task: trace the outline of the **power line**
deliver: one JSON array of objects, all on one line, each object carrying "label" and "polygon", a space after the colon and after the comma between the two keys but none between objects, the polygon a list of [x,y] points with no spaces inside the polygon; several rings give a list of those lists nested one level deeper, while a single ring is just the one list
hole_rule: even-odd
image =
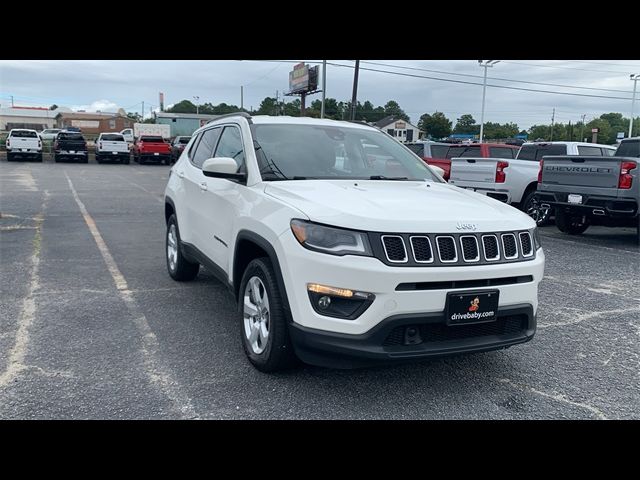
[{"label": "power line", "polygon": [[625,72],[606,70],[587,69],[565,66],[553,65],[549,65],[535,64],[516,61],[510,61],[502,60],[502,63],[533,66],[535,67],[548,68],[564,69],[595,72],[606,73],[613,73],[623,75]]},{"label": "power line", "polygon": [[[584,94],[546,90],[535,89],[498,85],[487,84],[488,87],[524,91],[543,93],[562,95],[597,98],[602,98],[610,100],[623,100],[627,101],[631,99],[630,97],[619,97],[599,95],[589,94]],[[359,67],[363,70],[416,78],[421,78],[440,81],[481,86],[482,83],[426,76],[375,69],[364,67]],[[327,62],[328,65],[349,68],[354,68],[354,66]]]},{"label": "power line", "polygon": [[242,84],[245,86],[246,86],[250,85],[258,81],[263,79],[268,76],[281,66],[282,65],[277,65],[266,74],[248,83]]},{"label": "power line", "polygon": [[633,65],[629,64],[613,63],[603,62],[591,61],[571,60],[567,60],[565,61],[578,63],[593,64],[607,65],[616,66],[638,68],[640,68],[640,64]]},{"label": "power line", "polygon": [[[626,93],[631,93],[631,91],[614,89],[610,89],[594,87],[589,87],[570,85],[559,84],[530,81],[493,77],[486,77],[490,80],[506,81],[510,82],[540,85],[547,86],[551,86],[580,89]],[[389,67],[403,69],[419,71],[423,71],[442,74],[459,76],[477,78],[483,78],[482,75],[467,74],[450,72],[428,69],[413,67],[393,65],[383,63],[362,61],[362,63],[370,64]]]}]

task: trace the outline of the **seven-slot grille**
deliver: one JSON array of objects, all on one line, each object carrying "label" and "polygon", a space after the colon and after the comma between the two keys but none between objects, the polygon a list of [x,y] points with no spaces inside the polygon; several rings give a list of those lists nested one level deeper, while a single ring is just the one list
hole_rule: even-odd
[{"label": "seven-slot grille", "polygon": [[373,245],[381,245],[375,248],[375,255],[386,263],[401,266],[425,266],[506,263],[531,259],[535,257],[535,249],[530,231],[477,234],[473,233],[437,234],[369,234],[378,238],[372,238]]}]

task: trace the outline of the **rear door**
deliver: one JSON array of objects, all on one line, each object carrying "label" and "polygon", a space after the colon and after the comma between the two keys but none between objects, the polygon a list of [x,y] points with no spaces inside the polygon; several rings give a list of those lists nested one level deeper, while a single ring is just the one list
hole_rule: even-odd
[{"label": "rear door", "polygon": [[498,159],[486,158],[457,158],[453,157],[451,161],[450,183],[458,186],[482,188],[484,184],[491,184],[495,183],[495,176]]}]

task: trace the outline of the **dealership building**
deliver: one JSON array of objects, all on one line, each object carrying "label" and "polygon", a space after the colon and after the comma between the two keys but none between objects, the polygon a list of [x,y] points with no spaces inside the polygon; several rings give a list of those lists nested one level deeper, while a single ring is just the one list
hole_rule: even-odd
[{"label": "dealership building", "polygon": [[191,136],[193,132],[210,121],[218,117],[219,115],[198,114],[178,113],[158,112],[156,115],[156,123],[169,125],[171,129],[170,137],[181,136]]},{"label": "dealership building", "polygon": [[374,124],[377,127],[395,138],[402,143],[412,142],[418,140],[421,136],[421,132],[419,128],[406,121],[397,118],[393,116],[389,116],[380,120]]},{"label": "dealership building", "polygon": [[0,131],[7,131],[16,128],[32,129],[40,131],[49,128],[54,128],[56,123],[56,116],[62,112],[69,112],[72,110],[61,107],[54,110],[44,107],[9,107],[7,108],[0,108]]},{"label": "dealership building", "polygon": [[65,112],[59,113],[56,117],[55,127],[60,128],[75,127],[80,128],[83,133],[94,134],[105,132],[119,132],[124,129],[133,127],[134,120],[125,116],[122,110],[117,113],[95,112],[96,113],[81,112]]}]

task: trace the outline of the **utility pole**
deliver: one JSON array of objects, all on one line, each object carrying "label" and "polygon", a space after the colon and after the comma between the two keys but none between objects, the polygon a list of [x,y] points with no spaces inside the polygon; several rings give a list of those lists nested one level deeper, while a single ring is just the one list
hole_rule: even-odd
[{"label": "utility pole", "polygon": [[243,110],[243,88],[242,84],[240,88],[241,98],[241,110]]},{"label": "utility pole", "polygon": [[321,113],[320,118],[324,118],[325,114],[325,109],[326,87],[326,60],[323,60],[322,86],[322,96]]},{"label": "utility pole", "polygon": [[11,105],[13,109],[14,106],[14,97],[15,96],[11,95]]},{"label": "utility pole", "polygon": [[583,138],[583,134],[585,123],[586,114],[583,114],[582,117],[582,122],[580,134],[580,141],[583,141],[584,137]]},{"label": "utility pole", "polygon": [[480,136],[479,140],[481,144],[483,142],[484,128],[484,121],[485,103],[486,95],[487,73],[487,69],[492,67],[500,61],[498,60],[489,60],[485,61],[481,60],[478,60],[479,66],[484,68],[483,90],[482,99],[481,121],[480,132]]},{"label": "utility pole", "polygon": [[195,96],[191,97],[196,101],[196,113],[198,116],[199,112],[199,96]]},{"label": "utility pole", "polygon": [[555,112],[555,108],[553,108],[552,118],[551,129],[550,141],[553,141],[553,136],[554,130],[553,132],[554,126]]},{"label": "utility pole", "polygon": [[629,128],[629,133],[628,135],[629,139],[632,135],[633,131],[633,125],[634,117],[633,119],[634,111],[635,98],[636,94],[637,82],[640,78],[640,74],[632,74],[631,76],[630,74],[630,79],[634,81],[634,86],[632,98],[631,113]]},{"label": "utility pole", "polygon": [[280,91],[276,90],[276,94],[275,111],[275,115],[278,116],[280,112],[279,97],[279,92]]},{"label": "utility pole", "polygon": [[144,120],[144,101],[142,101],[141,118],[141,122],[145,121]]},{"label": "utility pole", "polygon": [[359,69],[359,60],[356,60],[354,74],[353,88],[351,106],[351,120],[354,121],[356,116],[357,94],[358,81]]},{"label": "utility pole", "polygon": [[569,141],[573,141],[573,130],[571,122],[571,120],[569,120],[568,129],[569,137]]}]

